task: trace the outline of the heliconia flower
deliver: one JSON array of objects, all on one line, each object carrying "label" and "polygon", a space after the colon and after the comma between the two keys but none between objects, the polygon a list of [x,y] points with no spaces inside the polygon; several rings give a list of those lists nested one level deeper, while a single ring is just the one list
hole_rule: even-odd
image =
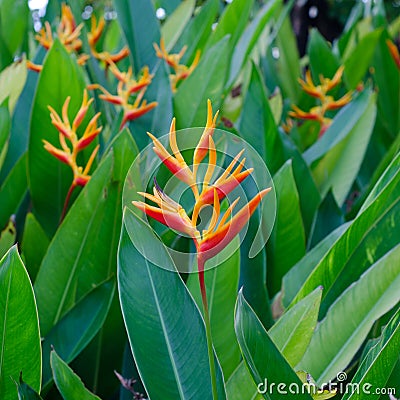
[{"label": "heliconia flower", "polygon": [[194,59],[190,67],[180,63],[180,61],[187,50],[187,46],[184,46],[179,53],[169,54],[166,49],[163,37],[160,41],[160,47],[155,42],[153,45],[155,49],[157,57],[158,57],[166,61],[169,66],[174,70],[174,73],[170,75],[171,87],[173,92],[175,92],[180,81],[184,80],[191,74],[198,64],[200,57],[200,51],[196,52]]},{"label": "heliconia flower", "polygon": [[292,111],[287,114],[291,117],[299,119],[317,121],[320,125],[319,138],[323,135],[332,122],[331,118],[326,117],[326,111],[335,110],[341,108],[350,102],[352,98],[352,92],[347,93],[339,99],[337,100],[327,93],[340,84],[344,70],[342,65],[336,72],[332,79],[326,78],[321,75],[319,77],[320,85],[315,85],[312,79],[310,70],[307,70],[305,76],[305,80],[299,79],[300,84],[306,93],[318,99],[321,104],[313,107],[308,111],[304,111],[295,105],[292,106]]},{"label": "heliconia flower", "polygon": [[[67,97],[62,108],[61,116],[49,105],[51,121],[58,131],[61,148],[60,150],[46,140],[43,140],[45,150],[64,163],[71,167],[73,174],[73,181],[72,186],[84,186],[90,178],[89,172],[98,150],[99,146],[94,149],[84,169],[77,165],[77,154],[92,143],[94,139],[98,136],[103,127],[97,127],[97,123],[100,113],[97,113],[89,122],[82,136],[78,138],[77,130],[82,123],[87,114],[89,108],[94,99],[89,99],[86,89],[83,95],[82,103],[71,125],[68,114],[69,105],[71,98]],[[66,140],[70,141],[70,146],[67,145]]]},{"label": "heliconia flower", "polygon": [[105,26],[105,20],[102,16],[97,23],[96,15],[92,15],[91,22],[91,29],[88,35],[88,42],[92,53],[94,57],[100,61],[104,62],[107,69],[112,63],[116,63],[129,55],[129,50],[127,46],[124,46],[119,52],[115,54],[111,54],[106,51],[97,51],[96,46],[104,30]]},{"label": "heliconia flower", "polygon": [[396,64],[398,69],[400,70],[400,54],[398,49],[396,45],[389,39],[387,39],[386,42],[389,49],[391,55]]},{"label": "heliconia flower", "polygon": [[[87,86],[89,90],[100,89],[103,93],[98,97],[110,103],[121,106],[123,110],[123,116],[120,128],[122,128],[127,122],[138,118],[156,107],[158,103],[156,102],[147,103],[143,98],[146,92],[148,85],[151,83],[153,75],[150,74],[148,67],[144,67],[141,75],[138,80],[133,79],[132,69],[130,66],[127,72],[120,71],[113,61],[109,60],[109,69],[118,80],[117,91],[116,95],[112,94],[99,84],[92,84]],[[131,96],[136,96],[132,104],[131,102]]]},{"label": "heliconia flower", "polygon": [[41,65],[35,64],[29,60],[28,61],[27,59],[26,64],[27,69],[31,70],[35,72],[41,72],[43,68],[43,66]]}]

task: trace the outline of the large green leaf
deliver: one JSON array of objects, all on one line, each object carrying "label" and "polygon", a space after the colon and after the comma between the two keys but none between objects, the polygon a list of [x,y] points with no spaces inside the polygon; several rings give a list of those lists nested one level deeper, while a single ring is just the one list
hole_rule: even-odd
[{"label": "large green leaf", "polygon": [[127,43],[129,47],[134,70],[136,73],[146,65],[152,70],[158,60],[153,46],[153,42],[159,44],[160,40],[160,30],[159,23],[156,17],[154,8],[151,1],[143,0],[133,0],[129,1],[121,0],[115,0],[114,5],[116,9],[119,21]]},{"label": "large green leaf", "polygon": [[59,357],[55,351],[51,351],[51,366],[53,373],[55,382],[57,387],[61,394],[64,400],[74,400],[78,399],[83,400],[100,400],[100,398],[89,391],[85,387],[81,380],[63,360]]},{"label": "large green leaf", "polygon": [[40,391],[41,375],[41,349],[38,317],[33,290],[28,275],[20,258],[15,245],[0,261],[0,386],[0,396],[2,400],[15,400],[17,395],[17,389],[13,380],[17,381],[21,371],[27,383],[36,391]]},{"label": "large green leaf", "polygon": [[[284,357],[280,352],[266,331],[254,312],[244,298],[240,290],[236,307],[235,320],[235,329],[239,344],[241,348],[245,362],[248,366],[252,376],[257,385],[263,387],[267,380],[269,390],[265,393],[262,393],[265,399],[282,399],[282,394],[272,387],[279,384],[285,385],[285,390],[288,390],[290,384],[296,384],[298,388],[301,388],[302,384],[299,378]],[[311,399],[311,395],[298,393],[295,399]]]},{"label": "large green leaf", "polygon": [[161,35],[165,42],[166,51],[170,51],[174,46],[182,33],[192,14],[195,6],[195,0],[186,0],[181,3],[167,19],[161,28]]},{"label": "large green leaf", "polygon": [[121,208],[123,183],[127,171],[137,153],[137,149],[128,130],[124,130],[114,141],[111,149],[77,199],[73,205],[53,239],[44,258],[35,283],[35,287],[40,317],[42,335],[46,335],[49,331],[60,319],[67,310],[81,297],[91,290],[93,286],[102,282],[116,271],[116,255],[118,239],[118,233],[121,223]]},{"label": "large green leaf", "polygon": [[277,195],[277,208],[276,221],[269,241],[267,245],[268,263],[268,270],[269,274],[268,279],[271,294],[278,292],[281,286],[281,281],[283,277],[289,270],[294,265],[305,255],[305,236],[300,207],[299,198],[292,168],[292,161],[288,160],[274,176],[274,183]]},{"label": "large green leaf", "polygon": [[306,351],[309,344],[318,320],[318,314],[322,293],[322,287],[319,287],[300,302],[296,304],[282,315],[268,332],[271,338],[277,347],[292,367],[296,366],[303,356]]},{"label": "large green leaf", "polygon": [[260,72],[256,65],[252,63],[252,68],[250,81],[247,92],[244,98],[243,108],[238,126],[238,130],[242,138],[254,147],[259,153],[272,173],[277,171],[284,161],[282,145],[274,118],[270,108],[265,86]]},{"label": "large green leaf", "polygon": [[0,188],[0,199],[1,203],[0,212],[0,229],[6,225],[11,215],[16,212],[27,191],[26,162],[26,154],[24,154],[18,161],[7,177]]},{"label": "large green leaf", "polygon": [[[238,289],[240,266],[240,253],[238,249],[226,260],[226,253],[230,254],[232,250],[239,247],[239,243],[238,238],[228,245],[221,253],[216,256],[215,261],[216,267],[210,269],[205,272],[205,282],[208,295],[209,311],[210,315],[213,343],[225,377],[229,377],[238,365],[240,360],[240,350],[238,346],[234,329],[234,310]],[[198,274],[191,274],[188,279],[187,286],[194,298],[199,308],[202,309],[202,303],[200,291]]]},{"label": "large green leaf", "polygon": [[0,171],[1,169],[7,152],[8,146],[8,141],[10,133],[10,126],[11,122],[10,117],[8,104],[9,102],[7,97],[4,101],[0,102]]},{"label": "large green leaf", "polygon": [[20,373],[20,377],[19,382],[16,382],[18,394],[18,400],[42,400],[42,397],[34,390],[27,384],[23,381],[22,376]]},{"label": "large green leaf", "polygon": [[376,319],[382,316],[400,301],[400,244],[390,252],[380,259],[367,270],[356,283],[352,285],[340,296],[327,312],[326,316],[317,327],[308,349],[298,367],[310,373],[319,384],[326,382],[333,378],[348,365],[362,344]]},{"label": "large green leaf", "polygon": [[34,282],[42,261],[50,242],[46,234],[32,213],[28,213],[26,217],[23,235],[22,237],[21,250],[23,259],[31,279]]},{"label": "large green leaf", "polygon": [[[384,329],[381,336],[378,341],[370,350],[362,361],[352,380],[352,383],[357,383],[363,388],[365,384],[369,384],[376,388],[384,388],[386,385],[391,373],[399,359],[398,349],[400,348],[400,308]],[[379,398],[379,394],[371,393],[367,394],[362,391],[359,393],[355,392],[351,393],[347,393],[343,396],[342,400],[357,400]]]},{"label": "large green leaf", "polygon": [[[178,273],[174,271],[173,262],[161,242],[158,241],[150,227],[129,210],[125,209],[124,220],[118,253],[118,280],[121,306],[134,358],[149,397],[153,399],[191,398],[212,399],[210,371],[207,350],[205,327],[198,308]],[[158,267],[147,260],[141,253],[148,254],[149,251],[162,259],[169,270]],[[226,398],[221,370],[217,364],[218,399]],[[140,232],[140,249],[135,248],[129,236],[138,234]]]},{"label": "large green leaf", "polygon": [[0,259],[5,255],[15,242],[16,238],[16,231],[15,222],[11,218],[8,224],[3,231],[0,232]]},{"label": "large green leaf", "polygon": [[221,97],[226,77],[227,68],[229,64],[227,60],[229,48],[229,39],[226,37],[211,48],[201,59],[199,64],[191,75],[181,83],[174,98],[174,110],[177,120],[177,124],[179,128],[198,127],[205,127],[207,111],[207,98],[212,101],[214,109],[218,109],[221,102]]},{"label": "large green leaf", "polygon": [[366,151],[369,140],[372,132],[376,114],[375,96],[367,89],[353,101],[339,112],[334,119],[332,124],[325,133],[324,136],[305,152],[304,156],[307,162],[311,167],[315,181],[323,197],[331,187],[333,194],[339,206],[341,206],[346,198],[357,175]]},{"label": "large green leaf", "polygon": [[44,387],[52,380],[52,374],[50,364],[50,354],[52,349],[55,349],[66,362],[70,362],[86,347],[103,325],[111,304],[114,294],[115,285],[113,281],[107,281],[93,289],[70,310],[65,315],[50,331],[44,338],[42,346],[43,348],[43,374],[42,381]]},{"label": "large green leaf", "polygon": [[226,384],[227,396],[227,400],[263,400],[262,394],[258,393],[257,386],[254,382],[252,377],[250,373],[247,368],[246,364],[242,361],[230,377]]},{"label": "large green leaf", "polygon": [[290,270],[283,278],[282,283],[282,301],[284,308],[288,307],[302,286],[314,269],[325,256],[333,245],[348,227],[350,222],[339,227],[327,236],[310,251],[292,268]]},{"label": "large green leaf", "polygon": [[[43,139],[59,147],[58,132],[51,122],[48,105],[52,106],[59,114],[67,97],[71,96],[69,111],[70,117],[76,113],[81,104],[85,84],[82,72],[71,56],[57,39],[47,54],[40,76],[32,110],[28,157],[28,171],[29,187],[35,215],[41,225],[48,234],[52,236],[57,228],[67,192],[72,182],[72,173],[70,167],[58,160],[44,149]],[[79,160],[86,165],[85,160]]]},{"label": "large green leaf", "polygon": [[400,170],[395,177],[368,208],[358,215],[345,232],[335,243],[325,255],[313,268],[309,273],[307,279],[298,293],[294,301],[294,303],[320,285],[324,287],[323,299],[321,306],[321,315],[325,314],[328,308],[349,285],[354,282],[377,260],[399,243],[399,237],[396,233],[398,229],[397,225],[400,217],[400,198],[399,194]]}]

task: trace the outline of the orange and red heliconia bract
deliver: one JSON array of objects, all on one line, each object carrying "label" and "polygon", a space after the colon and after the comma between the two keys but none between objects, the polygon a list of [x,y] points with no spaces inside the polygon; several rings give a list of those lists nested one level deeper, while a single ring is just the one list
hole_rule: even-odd
[{"label": "orange and red heliconia bract", "polygon": [[393,42],[389,39],[387,39],[386,42],[390,53],[398,69],[400,70],[400,54],[398,49],[394,42]]},{"label": "orange and red heliconia bract", "polygon": [[[56,147],[47,141],[43,139],[44,148],[57,159],[70,166],[73,173],[73,179],[72,186],[83,186],[89,181],[90,177],[89,173],[99,148],[98,144],[93,150],[85,168],[77,165],[77,157],[78,153],[91,144],[101,131],[103,127],[97,127],[97,121],[100,116],[100,112],[94,115],[87,125],[82,136],[78,138],[77,130],[86,116],[93,99],[89,99],[86,89],[83,95],[82,103],[71,125],[68,114],[69,105],[71,98],[67,97],[62,108],[61,116],[49,105],[51,121],[59,133],[59,141],[62,149]],[[67,143],[67,140],[70,144],[70,147]]]},{"label": "orange and red heliconia bract", "polygon": [[[134,201],[133,204],[152,218],[165,225],[193,239],[197,250],[197,255],[202,264],[207,260],[213,257],[223,249],[244,227],[262,199],[272,188],[267,188],[260,192],[233,216],[233,211],[239,199],[236,199],[221,216],[220,201],[237,187],[245,178],[251,174],[252,169],[247,169],[243,171],[245,159],[240,160],[244,150],[239,153],[221,175],[211,183],[215,171],[217,158],[215,145],[212,137],[215,129],[217,113],[213,118],[211,104],[208,100],[208,113],[206,126],[194,152],[192,169],[188,166],[180,151],[176,141],[175,118],[172,122],[169,135],[170,153],[155,136],[149,134],[154,144],[153,149],[164,165],[180,180],[188,185],[192,190],[195,200],[191,218],[182,206],[163,192],[156,182],[152,194],[140,192],[143,197],[156,205],[151,205],[142,201]],[[206,205],[211,205],[213,209],[213,215],[206,229],[200,232],[197,228],[200,209]],[[206,172],[201,183],[201,191],[197,182],[197,173],[199,164],[203,161],[207,153],[209,154]]]}]

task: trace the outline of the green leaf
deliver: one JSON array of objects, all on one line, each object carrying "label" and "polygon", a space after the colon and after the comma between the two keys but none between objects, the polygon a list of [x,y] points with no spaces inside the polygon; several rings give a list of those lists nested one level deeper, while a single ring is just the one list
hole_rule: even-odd
[{"label": "green leaf", "polygon": [[195,0],[186,0],[181,3],[167,19],[161,28],[161,35],[165,42],[165,47],[168,52],[173,48],[185,28],[193,13],[195,6]]},{"label": "green leaf", "polygon": [[344,75],[344,79],[349,89],[355,89],[364,76],[370,64],[375,51],[376,46],[382,33],[382,29],[378,29],[365,35],[356,46],[347,58],[344,59],[344,64],[345,70]]},{"label": "green leaf", "polygon": [[19,382],[15,382],[16,386],[17,386],[18,396],[18,400],[42,400],[42,397],[34,390],[27,384],[23,381],[22,376],[22,372],[20,375]]},{"label": "green leaf", "polygon": [[0,104],[7,98],[9,98],[8,107],[9,105],[10,114],[12,114],[15,108],[18,99],[24,87],[27,77],[27,72],[25,59],[23,57],[22,61],[14,63],[8,67],[3,70],[0,74],[0,87],[3,89],[0,93]]},{"label": "green leaf", "polygon": [[[221,253],[216,256],[215,261],[216,266],[211,269],[206,270],[204,276],[206,286],[211,324],[213,343],[225,377],[229,377],[238,365],[241,357],[234,329],[234,309],[238,290],[240,266],[240,260],[239,241],[236,237]],[[194,298],[199,308],[202,309],[202,304],[198,274],[190,274],[187,282],[187,286]],[[227,259],[225,254],[229,254],[236,248],[238,249]]]},{"label": "green leaf", "polygon": [[260,36],[273,15],[274,15],[279,8],[282,1],[279,0],[270,1],[262,7],[252,21],[247,27],[239,39],[232,56],[231,64],[230,65],[229,78],[227,84],[230,87],[234,82],[242,68],[243,64],[248,60],[249,56],[256,44]]},{"label": "green leaf", "polygon": [[49,245],[50,241],[42,228],[32,213],[27,213],[21,246],[21,252],[30,277],[32,281],[35,281],[41,263]]},{"label": "green leaf", "polygon": [[242,361],[230,377],[226,384],[227,396],[227,400],[262,400],[263,398],[261,394],[257,390],[257,386],[254,382],[252,377],[246,366],[246,364]]},{"label": "green leaf", "polygon": [[[198,12],[187,24],[174,47],[173,52],[178,53],[184,46],[188,46],[183,59],[182,58],[183,63],[190,63],[193,59],[196,51],[199,50],[203,51],[203,49],[212,31],[211,28],[218,14],[219,4],[218,0],[207,0],[201,7]],[[207,54],[202,54],[203,58]]]},{"label": "green leaf", "polygon": [[325,133],[323,137],[319,140],[304,153],[304,158],[311,167],[315,181],[323,197],[331,187],[333,194],[339,206],[341,206],[345,200],[357,175],[366,151],[373,129],[376,113],[375,96],[371,94],[370,90],[367,89],[354,100],[339,112],[334,119],[332,124]]},{"label": "green leaf", "polygon": [[[118,279],[121,307],[133,355],[149,398],[189,398],[187,397],[210,399],[212,391],[204,322],[195,303],[178,273],[174,271],[174,265],[165,248],[155,236],[151,228],[129,210],[125,209],[124,220],[118,253]],[[161,268],[149,262],[142,254],[149,251],[160,256],[169,270]],[[221,370],[217,363],[217,372],[218,398],[222,399],[226,398]],[[129,236],[135,234],[140,231],[140,249],[135,248]]]},{"label": "green leaf", "polygon": [[133,63],[134,72],[138,73],[144,66],[148,66],[151,71],[158,61],[155,51],[153,47],[153,43],[159,44],[160,40],[160,30],[159,23],[156,17],[154,8],[152,2],[147,0],[134,0],[130,1],[120,0],[115,0],[114,4],[123,33],[130,50],[130,56]]},{"label": "green leaf", "polygon": [[319,287],[300,302],[296,304],[281,316],[268,332],[269,335],[279,350],[293,368],[299,363],[307,349],[311,339],[318,320],[318,314],[322,293],[322,287]]},{"label": "green leaf", "polygon": [[390,252],[380,259],[367,270],[356,283],[350,286],[344,293],[339,296],[317,328],[306,353],[297,368],[310,372],[319,385],[335,377],[335,375],[346,368],[364,341],[375,321],[388,311],[400,301],[400,293],[398,289],[400,285],[400,244]]},{"label": "green leaf", "polygon": [[400,170],[396,176],[369,207],[356,218],[341,237],[336,242],[308,275],[307,279],[293,301],[297,301],[315,289],[319,284],[324,287],[323,299],[321,306],[321,316],[325,315],[328,308],[336,301],[337,297],[377,260],[399,243],[399,239],[395,232],[398,230],[397,223],[400,216],[400,198],[398,194],[398,186],[400,182]]},{"label": "green leaf", "polygon": [[51,367],[53,372],[54,378],[56,385],[64,400],[74,400],[78,399],[83,400],[100,400],[100,398],[89,391],[85,387],[82,381],[64,361],[59,357],[55,351],[51,351]]},{"label": "green leaf", "polygon": [[327,78],[332,78],[340,66],[340,63],[337,57],[332,51],[331,47],[328,43],[319,32],[317,29],[313,28],[310,33],[310,36],[307,49],[307,53],[309,57],[310,66],[313,78],[315,80],[321,75]]},{"label": "green leaf", "polygon": [[96,287],[70,309],[65,315],[50,331],[44,338],[42,345],[43,361],[43,376],[42,378],[43,386],[47,386],[52,379],[52,375],[50,365],[50,354],[52,349],[55,349],[66,362],[70,362],[75,359],[94,337],[103,325],[110,307],[114,294],[115,285],[113,280],[109,280]]},{"label": "green leaf", "polygon": [[[69,107],[69,116],[75,115],[81,104],[85,84],[81,70],[62,44],[57,39],[47,54],[40,76],[32,110],[28,156],[28,169],[29,187],[35,216],[47,234],[52,235],[57,228],[67,192],[72,182],[72,173],[70,167],[58,160],[44,149],[43,139],[59,147],[58,132],[51,122],[50,113],[47,107],[51,105],[59,114],[67,97],[71,95],[71,101]],[[90,150],[96,144],[90,145]]]},{"label": "green leaf", "polygon": [[295,263],[299,261],[305,254],[305,234],[301,215],[299,199],[296,184],[294,179],[291,160],[288,160],[274,176],[274,183],[277,196],[277,210],[275,224],[269,241],[267,247],[269,275],[268,280],[271,294],[278,292],[281,286],[281,281],[283,277]]},{"label": "green leaf", "polygon": [[12,246],[15,242],[16,238],[16,230],[15,223],[11,218],[7,226],[4,230],[0,232],[0,259],[3,257]]},{"label": "green leaf", "polygon": [[14,55],[20,47],[26,36],[30,14],[27,2],[23,0],[2,0],[0,3],[0,35],[4,41],[4,43],[11,55]]},{"label": "green leaf", "polygon": [[27,383],[36,391],[40,391],[41,373],[41,349],[38,316],[32,286],[16,247],[15,245],[0,261],[0,358],[0,396],[2,400],[12,400],[16,399],[17,389],[11,378],[18,380],[21,370]]},{"label": "green leaf", "polygon": [[325,256],[335,243],[342,235],[351,223],[346,223],[338,228],[328,235],[310,251],[283,277],[282,286],[282,303],[285,308],[288,307],[302,286],[314,269]]},{"label": "green leaf", "polygon": [[1,169],[7,152],[8,146],[8,138],[9,140],[11,122],[10,115],[8,108],[8,97],[2,102],[0,102],[0,171]]},{"label": "green leaf", "polygon": [[227,35],[231,35],[230,41],[231,49],[233,49],[240,38],[247,24],[254,4],[254,0],[235,0],[226,6],[221,16],[215,29],[211,35],[207,43],[207,48],[213,45]]},{"label": "green leaf", "polygon": [[11,215],[16,212],[26,193],[27,189],[26,164],[26,154],[24,154],[18,161],[7,177],[0,188],[0,197],[1,201],[0,214],[0,227],[4,227],[7,223]]},{"label": "green leaf", "polygon": [[[366,383],[372,385],[377,388],[385,388],[391,373],[394,369],[399,359],[398,350],[400,347],[400,308],[386,326],[382,333],[378,341],[370,350],[362,361],[352,380],[352,383],[358,383],[359,387],[363,387]],[[342,399],[345,400],[368,399],[379,398],[379,394],[371,393],[367,394],[362,391],[358,394],[357,392],[350,393],[346,393]]]},{"label": "green leaf", "polygon": [[[237,302],[235,316],[235,329],[239,344],[243,354],[244,359],[249,369],[254,381],[261,389],[267,379],[270,390],[263,394],[265,399],[281,399],[282,395],[277,390],[273,390],[272,383],[275,387],[279,384],[286,385],[286,390],[288,390],[289,385],[294,384],[300,389],[302,384],[294,371],[284,357],[280,352],[266,331],[254,312],[244,298],[240,290]],[[312,397],[308,394],[301,394],[301,389],[300,393],[296,394],[296,399],[311,399]]]},{"label": "green leaf", "polygon": [[270,108],[266,90],[261,74],[257,67],[253,62],[252,66],[250,82],[244,101],[238,128],[241,137],[245,140],[257,150],[269,169],[272,173],[276,172],[283,163],[283,153],[282,144],[272,112]]},{"label": "green leaf", "polygon": [[201,127],[205,126],[207,111],[207,99],[211,100],[213,104],[213,109],[217,110],[220,104],[226,76],[227,66],[227,60],[229,48],[229,39],[226,37],[210,49],[201,59],[199,64],[191,75],[181,83],[174,98],[174,110],[176,117],[178,127],[183,128],[193,127],[197,126]]}]

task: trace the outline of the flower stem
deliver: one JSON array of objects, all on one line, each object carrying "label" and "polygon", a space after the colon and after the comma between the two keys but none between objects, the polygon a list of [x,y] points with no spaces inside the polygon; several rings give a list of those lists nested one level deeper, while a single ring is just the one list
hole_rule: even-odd
[{"label": "flower stem", "polygon": [[204,269],[205,261],[199,254],[197,256],[199,277],[199,281],[202,300],[203,305],[204,317],[206,329],[207,344],[210,369],[212,389],[213,399],[216,400],[218,399],[215,364],[214,357],[212,342],[211,326],[210,321],[210,316],[208,306],[206,290],[204,276]]},{"label": "flower stem", "polygon": [[72,183],[68,191],[64,204],[62,212],[60,219],[60,225],[63,220],[67,212],[68,207],[71,196],[76,186],[74,183]]}]

